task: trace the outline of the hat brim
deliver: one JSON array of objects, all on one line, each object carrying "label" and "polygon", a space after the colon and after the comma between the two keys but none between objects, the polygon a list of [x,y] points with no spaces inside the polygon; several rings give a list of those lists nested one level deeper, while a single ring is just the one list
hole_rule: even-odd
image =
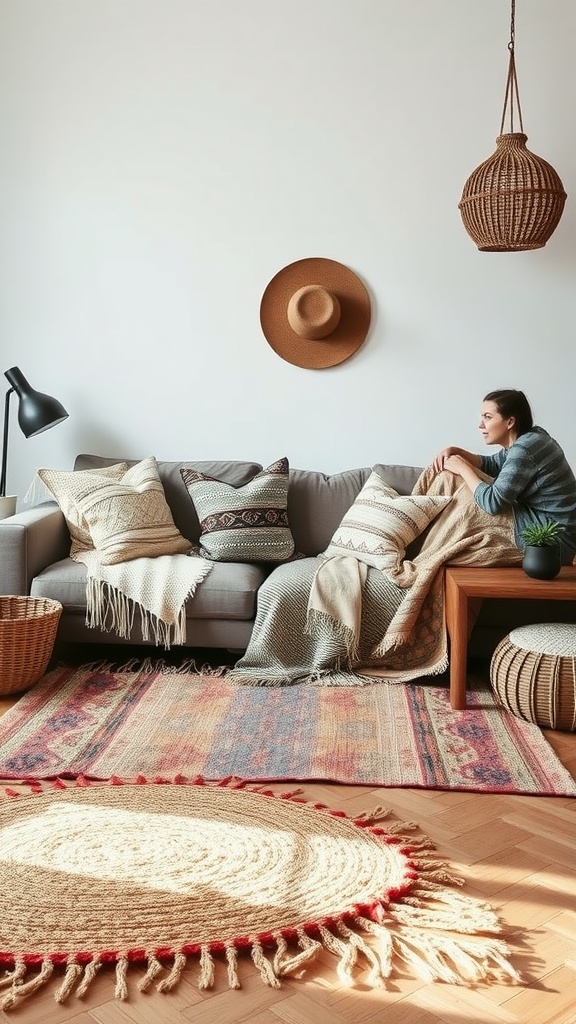
[{"label": "hat brim", "polygon": [[[336,261],[324,258],[307,258],[295,262],[281,269],[270,282],[263,293],[260,309],[260,320],[263,332],[272,349],[283,359],[297,366],[314,369],[329,367],[343,362],[359,349],[367,336],[371,319],[370,297],[363,283],[351,269]],[[339,324],[328,337],[318,340],[311,340],[300,337],[290,326],[287,314],[289,300],[296,291],[302,287],[314,284],[321,285],[337,297],[341,312]]]}]

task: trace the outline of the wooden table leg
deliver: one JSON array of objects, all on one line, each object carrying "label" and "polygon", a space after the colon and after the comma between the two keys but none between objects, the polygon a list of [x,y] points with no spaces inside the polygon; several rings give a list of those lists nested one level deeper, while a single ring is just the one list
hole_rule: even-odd
[{"label": "wooden table leg", "polygon": [[459,587],[450,575],[446,573],[445,580],[445,608],[446,626],[450,642],[449,664],[450,668],[450,699],[451,707],[456,710],[466,709],[467,659],[468,612],[468,599],[466,593]]}]

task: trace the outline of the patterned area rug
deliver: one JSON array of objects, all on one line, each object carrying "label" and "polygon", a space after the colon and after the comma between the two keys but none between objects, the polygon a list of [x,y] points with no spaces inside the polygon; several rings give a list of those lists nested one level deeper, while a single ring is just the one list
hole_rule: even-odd
[{"label": "patterned area rug", "polygon": [[0,1009],[11,1010],[56,977],[55,1001],[84,995],[102,964],[115,964],[115,997],[129,999],[129,974],[142,992],[154,985],[162,993],[175,988],[190,957],[199,961],[198,986],[205,990],[227,974],[230,988],[241,988],[242,955],[251,957],[266,985],[279,987],[284,976],[303,969],[322,950],[333,955],[340,980],[351,985],[361,969],[364,983],[375,988],[397,973],[448,983],[517,982],[520,978],[511,963],[496,914],[489,905],[454,889],[463,882],[431,854],[431,841],[413,835],[415,824],[372,825],[388,814],[382,807],[353,819],[322,805],[305,803],[297,794],[209,784],[85,784],[63,784],[0,803],[0,964],[6,969],[0,980]]},{"label": "patterned area rug", "polygon": [[485,792],[576,796],[576,784],[537,727],[496,706],[490,690],[478,689],[469,694],[469,706],[464,712],[450,709],[448,689],[434,685],[377,684],[360,687],[323,688],[304,685],[273,689],[232,686],[221,675],[139,669],[115,671],[105,667],[60,667],[47,675],[0,719],[0,779],[35,779],[84,776],[94,779],[173,778],[177,775],[215,780],[233,776],[252,781],[291,780],[322,780],[340,783]]}]

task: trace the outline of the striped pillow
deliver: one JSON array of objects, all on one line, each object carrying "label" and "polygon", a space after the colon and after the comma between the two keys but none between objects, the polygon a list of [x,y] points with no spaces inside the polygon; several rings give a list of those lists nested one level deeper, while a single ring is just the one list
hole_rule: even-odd
[{"label": "striped pillow", "polygon": [[406,547],[420,534],[451,500],[450,496],[401,496],[386,484],[377,473],[372,472],[350,509],[346,512],[329,545],[323,554],[329,556],[340,554],[351,555],[371,566],[381,569],[391,568],[398,564],[404,556]]},{"label": "striped pillow", "polygon": [[154,557],[167,554],[189,553],[192,545],[177,530],[165,497],[155,458],[150,457],[130,468],[117,480],[92,471],[72,472],[69,477],[82,477],[76,484],[73,480],[67,482],[68,494],[73,493],[77,516],[88,525],[93,547],[97,550],[102,564],[113,564],[141,557]]},{"label": "striped pillow", "polygon": [[198,515],[201,529],[200,551],[203,556],[218,561],[253,562],[279,562],[287,560],[294,554],[294,544],[287,518],[287,500],[289,473],[288,459],[282,458],[257,474],[245,485],[237,487],[191,469],[181,469],[181,476]]},{"label": "striped pillow", "polygon": [[38,469],[38,475],[58,503],[66,520],[71,539],[70,555],[73,556],[79,552],[93,549],[93,543],[88,525],[77,504],[82,495],[89,493],[100,480],[95,481],[94,477],[105,477],[116,480],[120,479],[128,469],[127,463],[123,462],[107,467],[85,471],[58,471],[43,469]]}]

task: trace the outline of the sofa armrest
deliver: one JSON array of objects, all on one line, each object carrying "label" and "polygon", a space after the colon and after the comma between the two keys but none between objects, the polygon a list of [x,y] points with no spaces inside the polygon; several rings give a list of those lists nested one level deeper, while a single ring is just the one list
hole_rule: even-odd
[{"label": "sofa armrest", "polygon": [[56,504],[51,502],[0,521],[0,594],[29,595],[32,579],[47,566],[68,556],[70,549],[70,537],[64,516]]}]

